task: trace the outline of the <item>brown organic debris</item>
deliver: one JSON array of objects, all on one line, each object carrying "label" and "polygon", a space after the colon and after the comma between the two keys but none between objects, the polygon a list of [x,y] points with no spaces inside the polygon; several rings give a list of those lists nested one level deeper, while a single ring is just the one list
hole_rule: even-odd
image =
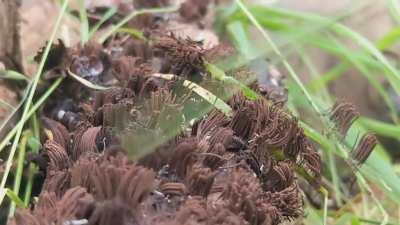
[{"label": "brown organic debris", "polygon": [[[92,43],[86,45],[63,49],[63,45],[56,46],[54,62],[48,69],[56,68],[62,72],[69,70],[94,83],[106,84],[113,87],[106,90],[90,90],[74,80],[69,79],[43,108],[42,148],[40,153],[32,156],[32,161],[38,163],[45,178],[37,201],[31,209],[18,210],[11,224],[155,224],[170,225],[174,224],[275,225],[283,221],[301,217],[303,213],[303,203],[295,173],[295,168],[304,168],[311,182],[318,188],[321,178],[321,159],[312,142],[305,136],[296,119],[272,101],[264,98],[249,100],[241,93],[231,94],[227,102],[232,109],[232,118],[215,109],[193,117],[193,111],[214,107],[191,90],[183,87],[183,79],[189,79],[203,86],[214,82],[204,69],[205,51],[198,42],[150,30],[150,41],[139,41],[129,36],[114,36],[102,46]],[[195,14],[186,11],[180,12],[187,20],[198,19],[204,15],[208,1],[187,1],[182,7],[194,2],[199,9]],[[164,6],[169,1],[135,1],[135,7]],[[182,79],[167,81],[150,76],[154,73],[173,73]],[[216,93],[231,93],[230,87],[218,84]],[[363,141],[360,149],[369,149],[372,141]],[[355,151],[355,157],[362,160],[365,155],[365,151]],[[334,111],[335,118],[342,118],[341,113]]]}]

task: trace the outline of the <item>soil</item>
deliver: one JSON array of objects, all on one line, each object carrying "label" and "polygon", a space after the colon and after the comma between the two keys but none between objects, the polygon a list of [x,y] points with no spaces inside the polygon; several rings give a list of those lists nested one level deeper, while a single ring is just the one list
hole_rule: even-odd
[{"label": "soil", "polygon": [[[212,78],[205,66],[205,62],[213,62],[228,56],[227,51],[234,51],[225,43],[206,44],[170,30],[171,18],[177,23],[188,24],[199,30],[204,30],[203,20],[212,1],[190,0],[183,4],[178,13],[154,15],[145,15],[129,22],[142,28],[145,39],[138,39],[128,35],[116,34],[101,45],[93,41],[84,46],[78,45],[69,48],[60,40],[53,44],[42,82],[49,84],[60,76],[65,76],[63,83],[41,109],[41,138],[42,148],[39,154],[30,154],[28,158],[41,168],[34,181],[42,186],[33,191],[39,196],[28,209],[18,209],[10,224],[191,224],[256,224],[271,225],[303,218],[303,196],[295,173],[300,171],[311,185],[317,190],[321,182],[321,159],[312,142],[307,138],[294,117],[284,109],[285,99],[276,90],[282,87],[272,87],[267,76],[253,82],[250,86],[260,97],[251,100],[239,90]],[[186,88],[184,80],[197,83],[225,101],[232,109],[232,115],[227,115],[215,108],[193,90]],[[134,1],[133,8],[166,6],[169,1]],[[109,87],[105,90],[94,90],[73,79],[69,74],[74,74],[98,86]],[[230,72],[238,79],[252,71],[245,67]],[[175,78],[171,80],[162,79],[154,74],[174,74]],[[347,131],[347,123],[353,119],[350,115],[342,127]],[[42,83],[39,92],[46,90],[47,86]],[[335,118],[342,118],[339,112]]]}]

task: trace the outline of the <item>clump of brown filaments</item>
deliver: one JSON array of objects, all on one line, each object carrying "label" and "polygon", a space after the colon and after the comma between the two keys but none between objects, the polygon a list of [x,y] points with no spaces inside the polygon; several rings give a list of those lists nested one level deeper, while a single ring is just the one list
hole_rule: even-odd
[{"label": "clump of brown filaments", "polygon": [[334,105],[331,112],[330,118],[336,125],[343,136],[347,136],[346,135],[349,129],[354,122],[360,115],[353,104],[346,102],[341,102],[337,101]]},{"label": "clump of brown filaments", "polygon": [[378,143],[377,139],[375,135],[371,133],[367,133],[365,134],[364,134],[358,144],[352,152],[351,155],[352,159],[356,161],[358,165],[362,165],[372,152],[375,147]]},{"label": "clump of brown filaments", "polygon": [[[157,224],[165,225],[180,224],[252,224],[275,225],[285,220],[299,218],[303,213],[303,202],[294,172],[296,167],[304,167],[316,186],[320,184],[321,166],[320,156],[295,119],[279,107],[275,106],[265,99],[249,100],[240,93],[233,95],[228,102],[233,111],[233,116],[229,117],[215,109],[203,116],[185,131],[181,131],[187,116],[184,111],[186,104],[196,105],[193,92],[177,95],[175,89],[180,85],[179,81],[162,81],[150,76],[151,72],[164,72],[151,67],[151,60],[125,53],[108,55],[106,62],[96,58],[96,68],[100,68],[99,63],[108,63],[100,76],[115,76],[115,87],[102,91],[87,90],[87,96],[78,94],[70,96],[80,105],[74,113],[74,127],[59,118],[42,117],[46,129],[43,136],[44,147],[35,160],[43,162],[46,176],[38,201],[31,210],[18,210],[12,224],[68,224],[85,221],[89,224]],[[155,38],[153,45],[148,45],[150,51],[159,52],[153,56],[172,65],[166,72],[189,78],[196,74],[204,77],[204,51],[199,43],[186,39],[165,35]],[[178,128],[179,133],[134,163],[127,159],[130,153],[142,150],[145,146],[135,146],[138,137],[155,135],[153,141],[167,137],[166,131],[172,123]],[[78,48],[77,50],[66,50],[75,63],[88,52]],[[126,134],[134,134],[130,140],[131,145],[124,145]],[[64,92],[54,98],[65,99]],[[100,54],[107,54],[110,50],[106,49]],[[69,69],[72,65],[65,65],[64,69]],[[104,79],[95,79],[100,82]]]}]

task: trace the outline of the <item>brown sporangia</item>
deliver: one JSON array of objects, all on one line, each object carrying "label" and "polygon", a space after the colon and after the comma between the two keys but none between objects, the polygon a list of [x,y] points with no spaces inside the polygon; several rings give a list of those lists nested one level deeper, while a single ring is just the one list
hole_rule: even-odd
[{"label": "brown sporangia", "polygon": [[[226,186],[222,193],[222,197],[226,202],[226,206],[234,212],[234,213],[243,214],[243,218],[244,218],[251,224],[274,224],[279,222],[279,213],[275,206],[268,202],[263,199],[263,192],[257,179],[244,169],[238,168],[232,172],[228,181],[230,181]],[[268,223],[268,221],[272,222],[273,223]]]},{"label": "brown sporangia", "polygon": [[44,147],[45,152],[47,155],[49,159],[49,163],[48,168],[50,170],[62,170],[68,168],[70,161],[69,163],[69,158],[65,149],[65,148],[55,141],[51,140],[49,140],[45,142]]},{"label": "brown sporangia", "polygon": [[196,74],[204,71],[203,65],[204,63],[204,50],[199,43],[188,38],[184,39],[176,36],[173,33],[169,35],[165,35],[155,38],[154,42],[154,46],[155,54],[163,58],[165,62],[163,64],[165,68],[162,68],[161,72],[167,73],[171,73],[182,76],[186,77],[190,77]]},{"label": "brown sporangia", "polygon": [[42,122],[44,129],[45,136],[47,136],[46,139],[50,139],[59,144],[62,148],[67,149],[68,149],[69,144],[70,140],[70,136],[68,131],[66,127],[60,123],[56,121],[46,117],[42,117]]},{"label": "brown sporangia", "polygon": [[341,134],[345,136],[347,132],[353,123],[360,115],[353,104],[346,102],[339,102],[339,101],[334,104],[330,113],[330,119],[335,123]]},{"label": "brown sporangia", "polygon": [[272,166],[267,173],[265,173],[264,178],[265,182],[263,183],[263,187],[265,190],[274,191],[280,191],[284,189],[293,184],[294,180],[294,176],[292,167],[291,166],[290,162],[287,162],[281,161]]},{"label": "brown sporangia", "polygon": [[362,136],[362,137],[355,149],[353,150],[351,154],[351,158],[356,161],[358,165],[359,165],[363,164],[372,152],[375,147],[378,143],[378,141],[375,135],[371,133],[367,133]]},{"label": "brown sporangia", "polygon": [[87,152],[92,153],[97,153],[101,150],[98,149],[99,144],[95,141],[100,141],[100,145],[103,140],[97,136],[102,134],[101,132],[102,126],[97,126],[99,127],[88,127],[90,128],[83,127],[76,132],[74,136],[73,143],[73,145],[71,153],[71,158],[76,161],[83,154]]},{"label": "brown sporangia", "polygon": [[[150,41],[141,43],[141,48],[134,48],[130,36],[118,35],[107,41],[103,46],[94,43],[65,49],[61,66],[92,82],[112,84],[112,88],[105,90],[92,90],[79,84],[80,88],[62,86],[57,94],[44,106],[42,150],[32,161],[39,163],[45,178],[38,200],[30,210],[18,210],[13,222],[17,225],[34,224],[173,224],[276,225],[287,219],[300,218],[303,214],[303,204],[294,169],[302,167],[317,188],[321,178],[321,159],[314,145],[306,136],[295,118],[272,101],[261,97],[255,100],[247,99],[241,92],[229,97],[226,102],[232,109],[232,118],[215,109],[193,117],[190,111],[202,107],[205,101],[182,85],[182,79],[188,79],[201,85],[212,83],[204,69],[205,50],[196,41],[150,31]],[[354,151],[354,156],[361,162],[372,142],[366,140],[359,146],[364,151]],[[153,73],[171,73],[182,78],[168,81],[152,76]],[[163,5],[168,1],[135,1],[136,7]],[[186,1],[202,5],[198,15],[189,15],[190,19],[202,17],[206,2]],[[231,87],[216,86],[216,93],[228,92]],[[66,104],[55,104],[58,100]]]},{"label": "brown sporangia", "polygon": [[85,221],[85,217],[92,209],[94,205],[94,199],[83,187],[74,187],[65,192],[62,197],[58,197],[52,192],[43,191],[39,197],[39,200],[32,213],[27,210],[18,210],[14,218],[10,223],[14,225],[23,224],[35,225],[40,224],[74,224],[73,221]]},{"label": "brown sporangia", "polygon": [[187,186],[186,188],[185,184],[176,182],[165,182],[161,184],[160,184],[159,188],[162,193],[166,195],[172,195],[183,196],[187,194],[188,193]]}]

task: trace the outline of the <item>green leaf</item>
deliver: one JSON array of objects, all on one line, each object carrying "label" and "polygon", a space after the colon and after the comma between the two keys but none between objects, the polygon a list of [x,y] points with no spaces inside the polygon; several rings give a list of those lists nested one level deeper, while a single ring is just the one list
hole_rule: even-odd
[{"label": "green leaf", "polygon": [[378,49],[383,50],[388,48],[398,42],[400,38],[400,27],[396,27],[394,28],[393,28],[387,33],[378,41],[376,45]]},{"label": "green leaf", "polygon": [[121,20],[121,21],[110,29],[104,34],[100,37],[98,41],[99,43],[103,43],[106,40],[120,28],[126,24],[129,21],[135,17],[144,14],[165,13],[177,11],[179,8],[176,6],[170,6],[172,7],[154,8],[142,9],[136,10],[132,12]]},{"label": "green leaf", "polygon": [[345,213],[339,217],[336,221],[334,225],[348,225],[351,220],[353,219],[353,215],[350,213]]},{"label": "green leaf", "polygon": [[227,29],[230,35],[234,42],[235,46],[239,51],[242,55],[244,55],[247,60],[250,60],[254,58],[255,54],[254,55],[255,50],[254,47],[248,37],[247,32],[245,28],[243,23],[239,21],[235,21],[227,25]]},{"label": "green leaf", "polygon": [[27,144],[30,149],[34,152],[39,152],[37,151],[41,148],[41,144],[40,140],[39,140],[35,137],[34,136],[30,136],[28,139]]},{"label": "green leaf", "polygon": [[392,16],[396,21],[399,25],[400,23],[400,2],[397,0],[386,0],[386,2],[389,8],[390,12]]},{"label": "green leaf", "polygon": [[360,117],[357,122],[358,122],[362,125],[367,129],[372,131],[377,134],[377,135],[396,139],[397,140],[400,136],[400,127],[395,125],[383,122],[369,118],[365,117]]},{"label": "green leaf", "polygon": [[6,194],[9,199],[14,203],[15,203],[16,206],[21,208],[25,208],[24,202],[20,199],[18,195],[10,189],[6,188],[5,191],[6,189]]},{"label": "green leaf", "polygon": [[353,217],[351,220],[351,225],[362,225],[361,221],[356,217]]},{"label": "green leaf", "polygon": [[116,32],[121,33],[127,33],[131,35],[132,37],[143,40],[147,40],[146,39],[143,34],[144,33],[136,29],[132,28],[118,28],[116,31]]},{"label": "green leaf", "polygon": [[93,35],[101,26],[103,24],[113,16],[117,11],[117,7],[113,6],[111,7],[110,7],[97,23],[90,29],[89,36],[89,40]]},{"label": "green leaf", "polygon": [[204,65],[206,69],[211,75],[214,79],[231,84],[235,85],[241,89],[245,97],[251,100],[254,100],[258,98],[258,94],[244,84],[234,78],[230,76],[227,76],[224,71],[219,68],[215,65],[210,63],[205,62]]},{"label": "green leaf", "polygon": [[29,81],[29,78],[26,76],[25,75],[13,70],[0,70],[0,78],[4,79],[19,80]]},{"label": "green leaf", "polygon": [[88,42],[89,38],[89,25],[86,8],[85,5],[85,1],[83,0],[79,0],[79,11],[81,30],[81,41],[82,45]]}]

